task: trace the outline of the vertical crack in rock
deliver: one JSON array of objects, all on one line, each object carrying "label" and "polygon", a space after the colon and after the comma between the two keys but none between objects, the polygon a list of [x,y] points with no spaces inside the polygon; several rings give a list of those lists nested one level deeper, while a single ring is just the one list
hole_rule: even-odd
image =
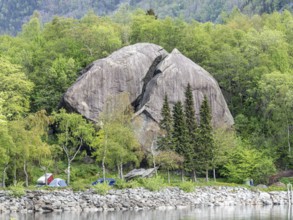
[{"label": "vertical crack in rock", "polygon": [[143,97],[146,90],[146,88],[148,84],[153,78],[155,76],[161,72],[159,71],[157,71],[157,66],[168,56],[164,56],[162,54],[155,58],[155,59],[149,69],[146,75],[143,80],[143,84],[144,82],[142,89],[141,94],[131,103],[133,107],[135,112],[137,112],[140,108],[142,106],[141,103]]}]

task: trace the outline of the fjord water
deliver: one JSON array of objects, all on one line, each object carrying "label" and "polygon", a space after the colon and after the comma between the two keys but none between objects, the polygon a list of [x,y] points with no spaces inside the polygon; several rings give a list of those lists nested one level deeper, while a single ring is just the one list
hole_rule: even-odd
[{"label": "fjord water", "polygon": [[31,214],[20,214],[16,213],[8,214],[0,214],[0,220],[9,220],[13,219],[18,220],[97,220],[95,219],[102,220],[293,220],[293,206],[244,206],[238,207],[231,206],[227,207],[214,207],[192,208],[188,208],[172,210],[155,210],[133,211],[98,212],[73,212],[51,213],[43,214],[39,213]]}]

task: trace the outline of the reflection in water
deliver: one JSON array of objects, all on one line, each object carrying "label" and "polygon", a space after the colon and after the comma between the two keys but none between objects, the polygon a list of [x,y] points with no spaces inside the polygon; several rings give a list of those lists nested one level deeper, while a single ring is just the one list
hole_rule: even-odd
[{"label": "reflection in water", "polygon": [[10,214],[0,214],[0,220],[65,220],[138,220],[161,220],[165,219],[172,220],[293,220],[293,206],[264,206],[266,207],[258,206],[243,206],[239,207],[213,207],[195,208],[175,210],[165,210],[131,211],[109,212],[98,212],[94,213],[90,212],[83,212],[79,213],[75,212],[51,213],[45,214],[38,213],[32,214],[20,214],[16,213]]}]

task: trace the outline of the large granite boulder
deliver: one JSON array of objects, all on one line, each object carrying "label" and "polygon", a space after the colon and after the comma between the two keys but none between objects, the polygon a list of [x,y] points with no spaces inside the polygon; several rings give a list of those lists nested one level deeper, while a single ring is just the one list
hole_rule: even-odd
[{"label": "large granite boulder", "polygon": [[183,55],[176,48],[169,54],[161,47],[155,44],[143,43],[139,43],[131,46],[127,46],[115,52],[106,58],[98,60],[91,64],[71,87],[67,91],[64,95],[61,105],[69,110],[77,112],[89,119],[93,121],[98,121],[100,112],[101,112],[106,101],[109,97],[125,92],[129,93],[130,100],[136,112],[136,119],[133,124],[137,126],[137,132],[143,145],[152,145],[148,140],[152,140],[159,130],[158,123],[161,118],[160,114],[165,94],[167,94],[172,107],[179,100],[184,101],[184,92],[188,82],[192,88],[196,112],[198,117],[200,105],[205,95],[207,96],[212,110],[212,122],[215,127],[225,126],[230,128],[234,122],[217,82],[209,73],[199,66]]},{"label": "large granite boulder", "polygon": [[189,82],[192,90],[197,118],[199,121],[199,116],[200,106],[205,96],[207,97],[212,111],[212,122],[214,127],[227,126],[231,126],[234,122],[217,82],[209,73],[189,59],[183,55],[175,48],[157,67],[155,72],[157,73],[148,84],[141,102],[140,103],[139,109],[144,109],[144,113],[151,116],[155,122],[159,122],[161,118],[161,110],[163,103],[163,97],[167,94],[171,108],[179,99],[184,103],[185,95],[185,90]]},{"label": "large granite boulder", "polygon": [[98,60],[89,65],[81,76],[77,80],[67,91],[64,95],[61,105],[70,110],[76,111],[92,121],[97,121],[100,113],[105,102],[110,96],[124,92],[128,92],[130,96],[130,100],[133,105],[136,106],[140,103],[140,100],[143,95],[145,88],[148,83],[153,77],[156,67],[168,54],[162,47],[154,44],[141,43],[125,47],[113,53],[106,58]]}]

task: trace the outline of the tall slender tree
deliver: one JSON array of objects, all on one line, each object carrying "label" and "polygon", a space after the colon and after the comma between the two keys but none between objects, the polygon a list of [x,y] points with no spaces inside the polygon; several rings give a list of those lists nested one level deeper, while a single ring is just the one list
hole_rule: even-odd
[{"label": "tall slender tree", "polygon": [[172,118],[171,111],[169,106],[168,99],[167,95],[165,95],[162,109],[161,111],[162,119],[160,122],[160,128],[162,129],[163,133],[163,135],[162,136],[158,138],[158,145],[160,150],[174,150],[174,147],[172,139]]},{"label": "tall slender tree", "polygon": [[195,115],[194,103],[193,98],[192,90],[190,85],[188,82],[188,84],[185,91],[185,103],[184,103],[186,119],[186,123],[189,135],[191,139],[190,141],[192,142],[195,134],[197,125]]},{"label": "tall slender tree", "polygon": [[188,139],[189,143],[191,146],[191,156],[190,154],[191,161],[190,161],[192,166],[193,180],[196,181],[196,170],[198,166],[197,165],[197,157],[199,149],[198,150],[197,130],[198,132],[195,112],[194,103],[192,91],[190,84],[188,82],[188,84],[185,91],[185,100],[184,104],[185,110],[186,124],[188,132]]},{"label": "tall slender tree", "polygon": [[183,109],[182,103],[179,101],[174,105],[173,110],[173,138],[174,142],[175,150],[178,154],[184,157],[184,169],[182,169],[182,182],[184,179],[184,170],[190,170],[191,164],[191,146],[189,142],[188,135],[188,130],[186,125],[186,121]]},{"label": "tall slender tree", "polygon": [[212,119],[211,113],[210,106],[209,108],[207,97],[205,96],[200,108],[200,116],[199,137],[199,144],[200,154],[201,154],[199,158],[206,172],[206,179],[208,182],[208,171],[211,165],[213,157],[214,149],[214,144],[212,131],[213,131],[211,123],[211,117]]},{"label": "tall slender tree", "polygon": [[67,113],[63,108],[57,113],[53,113],[55,123],[58,125],[58,132],[57,136],[58,140],[58,143],[62,148],[66,155],[67,161],[67,184],[70,185],[71,165],[73,161],[76,157],[84,143],[91,143],[94,131],[93,125],[85,120],[81,115],[74,113]]}]

